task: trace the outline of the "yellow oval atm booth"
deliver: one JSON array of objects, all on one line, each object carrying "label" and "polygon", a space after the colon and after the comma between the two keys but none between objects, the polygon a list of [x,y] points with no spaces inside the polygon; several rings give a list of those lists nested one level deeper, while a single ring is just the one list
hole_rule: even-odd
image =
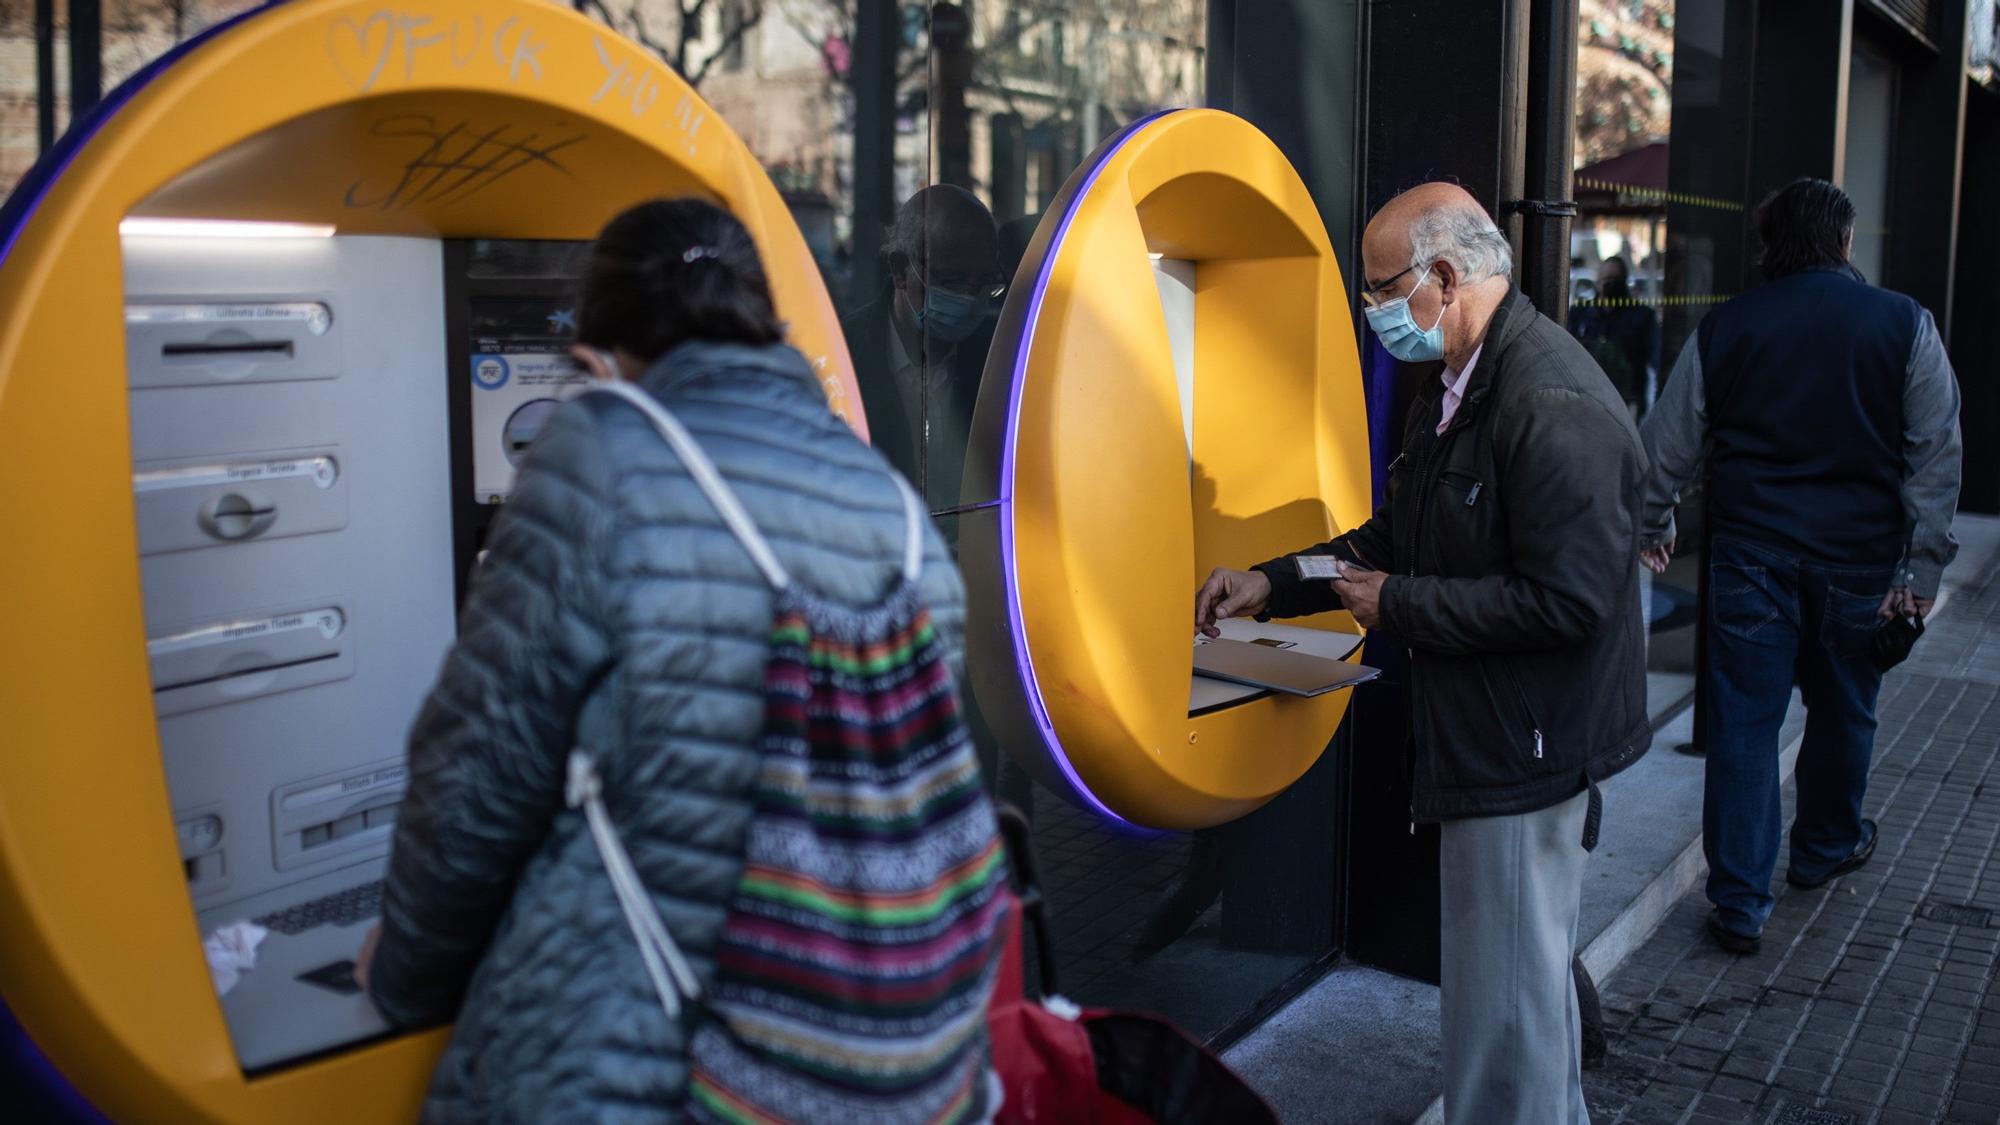
[{"label": "yellow oval atm booth", "polygon": [[[1348,705],[1348,690],[1308,698],[1282,697],[1193,675],[1192,595],[1212,566],[1245,566],[1325,540],[1370,514],[1368,435],[1358,357],[1338,264],[1313,200],[1283,154],[1257,129],[1226,112],[1175,109],[1140,120],[1106,141],[1067,183],[1041,223],[1008,298],[981,386],[966,477],[962,560],[970,592],[972,675],[982,711],[1004,747],[1042,783],[1112,820],[1149,828],[1194,829],[1241,817],[1297,780],[1328,745]],[[1361,632],[1345,612],[1285,623],[1225,622],[1225,638],[1356,660]]]},{"label": "yellow oval atm booth", "polygon": [[[343,969],[372,916],[401,782],[406,727],[452,636],[455,598],[488,515],[543,414],[579,380],[562,355],[565,251],[630,203],[692,192],[717,200],[744,220],[757,240],[794,341],[819,368],[830,400],[865,433],[846,350],[810,252],[758,162],[700,98],[648,53],[566,9],[529,0],[297,0],[252,12],[176,50],[112,95],[11,198],[0,231],[0,519],[9,529],[0,559],[0,717],[0,997],[64,1076],[113,1119],[368,1122],[413,1119],[444,1031],[390,1039]],[[252,972],[232,973],[230,949],[250,920],[267,931]],[[220,946],[212,976],[203,937]]]}]

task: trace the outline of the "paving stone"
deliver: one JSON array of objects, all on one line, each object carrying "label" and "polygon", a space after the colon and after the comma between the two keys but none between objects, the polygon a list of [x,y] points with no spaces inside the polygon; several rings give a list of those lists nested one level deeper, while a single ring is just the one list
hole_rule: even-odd
[{"label": "paving stone", "polygon": [[1962,586],[1911,658],[1885,682],[1867,810],[1882,828],[1882,844],[1870,865],[1821,890],[1801,892],[1778,881],[1762,954],[1731,958],[1704,937],[1707,905],[1698,890],[1676,905],[1656,933],[1602,987],[1623,1065],[1585,1074],[1594,1119],[1608,1125],[1754,1121],[1761,1125],[1897,1125],[1948,1121],[2000,1125],[2000,930],[1951,924],[1938,907],[2000,905],[2000,566]]},{"label": "paving stone", "polygon": [[1962,1082],[1954,1088],[1953,1092],[1956,1100],[1969,1103],[2000,1108],[2000,1086],[1993,1086]]}]

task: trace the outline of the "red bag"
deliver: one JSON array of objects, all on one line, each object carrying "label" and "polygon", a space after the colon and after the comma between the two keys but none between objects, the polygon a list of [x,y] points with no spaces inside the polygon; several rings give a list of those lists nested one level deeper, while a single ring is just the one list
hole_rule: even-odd
[{"label": "red bag", "polygon": [[[1027,823],[1018,811],[1003,805],[997,810],[1018,886],[1016,909],[1008,911],[1006,942],[987,1015],[993,1062],[1006,1096],[996,1120],[1004,1125],[1062,1122],[1083,1125],[1275,1125],[1276,1115],[1260,1095],[1196,1040],[1160,1016],[1078,1008],[1055,994],[1055,959]],[[1023,920],[1036,926],[1038,961],[1048,1000],[1033,1000],[1024,995]]]}]

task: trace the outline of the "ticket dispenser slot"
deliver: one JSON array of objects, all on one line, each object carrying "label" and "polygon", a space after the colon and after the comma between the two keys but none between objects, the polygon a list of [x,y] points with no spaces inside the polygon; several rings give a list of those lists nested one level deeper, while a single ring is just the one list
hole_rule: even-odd
[{"label": "ticket dispenser slot", "polygon": [[142,555],[337,530],[347,525],[348,493],[343,481],[337,448],[260,456],[210,459],[195,463],[155,463],[139,466],[133,477],[138,536]]},{"label": "ticket dispenser slot", "polygon": [[342,367],[342,345],[329,299],[272,300],[268,299],[167,301],[154,300],[128,305],[126,312],[129,380],[134,387],[197,386],[333,378]]},{"label": "ticket dispenser slot", "polygon": [[348,643],[347,613],[336,604],[318,603],[306,608],[199,625],[150,638],[148,644],[157,713],[163,716],[341,679],[353,673],[353,659]]},{"label": "ticket dispenser slot", "polygon": [[281,871],[386,846],[407,779],[407,769],[400,759],[390,759],[361,770],[314,779],[280,788],[272,794],[272,822],[275,864]]}]

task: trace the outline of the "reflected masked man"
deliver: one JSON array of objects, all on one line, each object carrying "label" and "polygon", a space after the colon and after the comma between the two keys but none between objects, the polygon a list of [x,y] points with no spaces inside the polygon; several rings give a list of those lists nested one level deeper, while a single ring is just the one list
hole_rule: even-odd
[{"label": "reflected masked man", "polygon": [[1335,582],[1302,581],[1291,555],[1243,571],[1217,569],[1196,594],[1196,626],[1212,637],[1223,617],[1298,617],[1346,607],[1358,622],[1409,649],[1414,751],[1411,820],[1441,823],[1441,1015],[1447,1122],[1486,1125],[1587,1122],[1580,1082],[1580,1016],[1571,974],[1583,870],[1598,828],[1598,783],[1634,762],[1649,744],[1635,549],[1644,458],[1626,406],[1582,346],[1512,286],[1510,245],[1478,203],[1460,187],[1433,182],[1396,197],[1369,222],[1363,246],[1368,322],[1385,348],[1402,361],[1432,365],[1409,411],[1402,454],[1391,464],[1386,505],[1361,527],[1300,553],[1335,556],[1345,575]]},{"label": "reflected masked man", "polygon": [[[890,326],[883,361],[873,370],[857,370],[876,446],[923,491],[934,509],[958,504],[966,442],[1003,279],[1000,273],[998,229],[991,213],[975,195],[955,185],[935,185],[919,191],[903,204],[883,246],[892,290],[886,303]],[[862,317],[883,315],[883,301],[862,311]]]}]

